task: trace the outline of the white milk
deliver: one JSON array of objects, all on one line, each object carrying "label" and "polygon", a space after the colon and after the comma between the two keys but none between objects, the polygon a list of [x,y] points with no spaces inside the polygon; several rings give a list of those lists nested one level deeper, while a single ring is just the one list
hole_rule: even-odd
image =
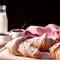
[{"label": "white milk", "polygon": [[7,6],[3,5],[1,6],[0,7],[0,33],[7,32],[8,30],[8,21],[6,13],[6,7]]}]

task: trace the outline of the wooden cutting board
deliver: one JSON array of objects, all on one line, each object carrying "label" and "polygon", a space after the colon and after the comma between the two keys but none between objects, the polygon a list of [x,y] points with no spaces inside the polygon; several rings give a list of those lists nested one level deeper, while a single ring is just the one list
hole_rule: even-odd
[{"label": "wooden cutting board", "polygon": [[19,56],[15,56],[9,53],[7,49],[6,49],[1,52],[0,53],[0,60],[52,60],[50,55],[49,52],[41,52],[42,54],[42,59],[37,59],[25,57]]}]

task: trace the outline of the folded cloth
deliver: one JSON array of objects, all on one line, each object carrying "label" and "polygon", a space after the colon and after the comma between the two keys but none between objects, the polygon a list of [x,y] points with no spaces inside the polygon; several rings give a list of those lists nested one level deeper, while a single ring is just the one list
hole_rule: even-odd
[{"label": "folded cloth", "polygon": [[60,26],[53,24],[48,24],[48,25],[44,27],[42,26],[29,26],[26,30],[25,32],[27,36],[28,35],[30,37],[40,36],[45,33],[46,33],[48,38],[53,38],[51,39],[60,41]]},{"label": "folded cloth", "polygon": [[25,33],[31,37],[39,36],[43,34],[44,32],[44,28],[41,26],[30,26],[26,29]]}]

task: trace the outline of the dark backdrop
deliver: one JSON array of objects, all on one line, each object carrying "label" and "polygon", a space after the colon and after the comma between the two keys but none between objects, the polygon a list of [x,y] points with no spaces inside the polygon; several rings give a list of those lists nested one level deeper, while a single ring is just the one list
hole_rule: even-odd
[{"label": "dark backdrop", "polygon": [[26,24],[24,28],[25,30],[28,26],[33,25],[38,25],[45,26],[50,23],[51,23],[55,24],[60,25],[60,20],[59,22],[60,19],[59,8],[56,4],[58,3],[56,2],[42,1],[41,2],[37,1],[32,1],[34,2],[28,1],[22,1],[16,0],[10,1],[12,0],[8,1],[10,0],[0,0],[0,5],[4,5],[3,4],[7,6],[7,12],[6,10],[7,13],[9,26],[9,30],[13,29],[14,28],[21,28],[21,26],[25,23]]}]

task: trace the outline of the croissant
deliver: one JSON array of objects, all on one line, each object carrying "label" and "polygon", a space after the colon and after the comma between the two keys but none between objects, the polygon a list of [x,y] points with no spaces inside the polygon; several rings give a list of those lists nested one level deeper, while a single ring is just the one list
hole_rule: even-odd
[{"label": "croissant", "polygon": [[54,39],[47,38],[47,36],[45,32],[43,35],[39,37],[36,37],[29,39],[26,40],[29,42],[34,46],[38,48],[43,51],[48,51],[48,49],[56,43],[58,42],[53,40]]},{"label": "croissant", "polygon": [[60,42],[58,43],[57,43],[50,48],[49,50],[51,55],[54,60],[60,60]]},{"label": "croissant", "polygon": [[29,43],[26,41],[25,42],[26,38],[27,37],[18,37],[20,38],[13,39],[13,40],[8,42],[5,46],[5,47],[3,47],[0,51],[5,49],[6,48],[7,48],[8,52],[14,55],[19,56],[23,56],[35,58],[40,58],[41,56],[40,50],[37,48],[33,46]]},{"label": "croissant", "polygon": [[39,49],[31,45],[29,42],[25,41],[26,42],[22,42],[19,46],[18,50],[23,56],[28,57],[37,58],[41,58],[41,54]]}]

